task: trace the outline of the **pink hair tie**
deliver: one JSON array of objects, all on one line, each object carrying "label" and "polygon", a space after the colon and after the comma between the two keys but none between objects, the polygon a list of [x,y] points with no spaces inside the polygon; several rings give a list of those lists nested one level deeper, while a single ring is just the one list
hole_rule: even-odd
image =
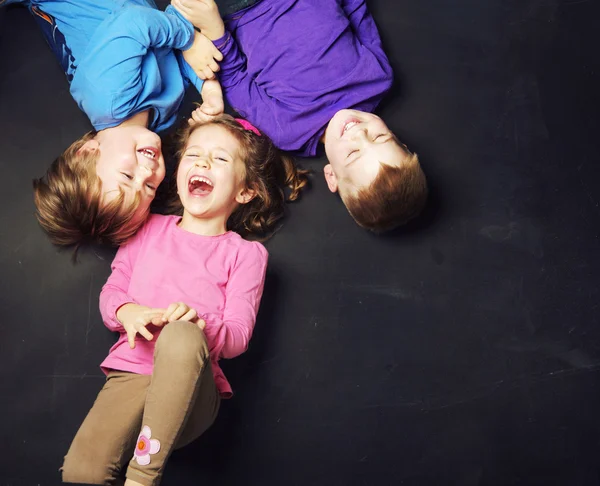
[{"label": "pink hair tie", "polygon": [[261,132],[248,121],[244,119],[238,118],[234,119],[246,130],[254,132],[256,135],[261,136]]}]

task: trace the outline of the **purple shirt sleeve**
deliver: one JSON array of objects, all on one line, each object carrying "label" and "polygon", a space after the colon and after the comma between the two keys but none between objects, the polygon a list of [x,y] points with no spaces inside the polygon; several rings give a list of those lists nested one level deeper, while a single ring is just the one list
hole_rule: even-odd
[{"label": "purple shirt sleeve", "polygon": [[249,120],[273,140],[280,141],[284,135],[281,126],[288,126],[292,121],[286,117],[290,111],[275,106],[282,102],[269,96],[256,82],[247,70],[247,61],[246,57],[231,34],[226,30],[223,37],[214,41],[213,44],[221,51],[223,58],[220,64],[219,80],[229,103],[241,116]]},{"label": "purple shirt sleeve", "polygon": [[248,250],[238,254],[237,260],[231,272],[226,288],[226,296],[225,307],[222,320],[212,314],[204,316],[206,322],[205,333],[210,341],[220,344],[219,349],[213,350],[217,356],[229,359],[240,355],[247,349],[254,327],[263,290],[268,256],[267,252],[262,244],[255,242],[247,246]]},{"label": "purple shirt sleeve", "polygon": [[341,0],[341,5],[344,12],[349,20],[355,34],[361,43],[367,47],[371,47],[374,54],[380,54],[376,51],[381,51],[381,55],[385,56],[376,24],[372,16],[368,10],[365,0]]}]

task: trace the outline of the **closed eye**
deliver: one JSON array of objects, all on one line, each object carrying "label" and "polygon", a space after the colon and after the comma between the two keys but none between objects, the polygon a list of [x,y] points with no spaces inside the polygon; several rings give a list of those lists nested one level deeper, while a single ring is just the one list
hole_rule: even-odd
[{"label": "closed eye", "polygon": [[347,159],[348,158],[353,154],[358,152],[358,149],[352,151],[347,155]]},{"label": "closed eye", "polygon": [[147,183],[146,186],[150,189],[154,191],[155,189],[156,191],[156,187],[152,185]]},{"label": "closed eye", "polygon": [[133,180],[133,176],[130,174],[123,172],[120,173],[125,176],[128,180]]}]

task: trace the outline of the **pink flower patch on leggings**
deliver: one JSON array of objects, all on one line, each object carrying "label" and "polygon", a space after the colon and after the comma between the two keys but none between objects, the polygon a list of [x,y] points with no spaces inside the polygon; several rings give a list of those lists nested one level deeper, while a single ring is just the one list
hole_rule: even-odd
[{"label": "pink flower patch on leggings", "polygon": [[151,439],[151,430],[149,426],[144,426],[137,440],[134,454],[134,458],[140,466],[144,466],[150,464],[150,455],[156,454],[160,449],[160,444],[159,440]]}]

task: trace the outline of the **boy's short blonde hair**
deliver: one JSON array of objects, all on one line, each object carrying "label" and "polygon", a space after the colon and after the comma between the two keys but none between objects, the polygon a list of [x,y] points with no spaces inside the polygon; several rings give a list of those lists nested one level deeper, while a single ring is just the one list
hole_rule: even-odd
[{"label": "boy's short blonde hair", "polygon": [[54,244],[62,246],[75,246],[75,249],[87,242],[115,245],[121,244],[134,234],[145,221],[145,217],[134,217],[140,201],[139,193],[131,204],[124,204],[124,193],[107,203],[103,203],[102,183],[96,172],[97,152],[80,151],[85,143],[95,137],[96,132],[91,131],[68,147],[52,164],[44,177],[33,181],[34,199],[37,210],[37,219]]},{"label": "boy's short blonde hair", "polygon": [[360,189],[352,194],[341,191],[340,195],[349,212],[355,221],[362,227],[377,233],[385,232],[406,223],[420,214],[426,203],[428,192],[426,178],[421,168],[416,154],[409,154],[408,160],[400,167],[382,164],[376,177],[368,187]]}]

